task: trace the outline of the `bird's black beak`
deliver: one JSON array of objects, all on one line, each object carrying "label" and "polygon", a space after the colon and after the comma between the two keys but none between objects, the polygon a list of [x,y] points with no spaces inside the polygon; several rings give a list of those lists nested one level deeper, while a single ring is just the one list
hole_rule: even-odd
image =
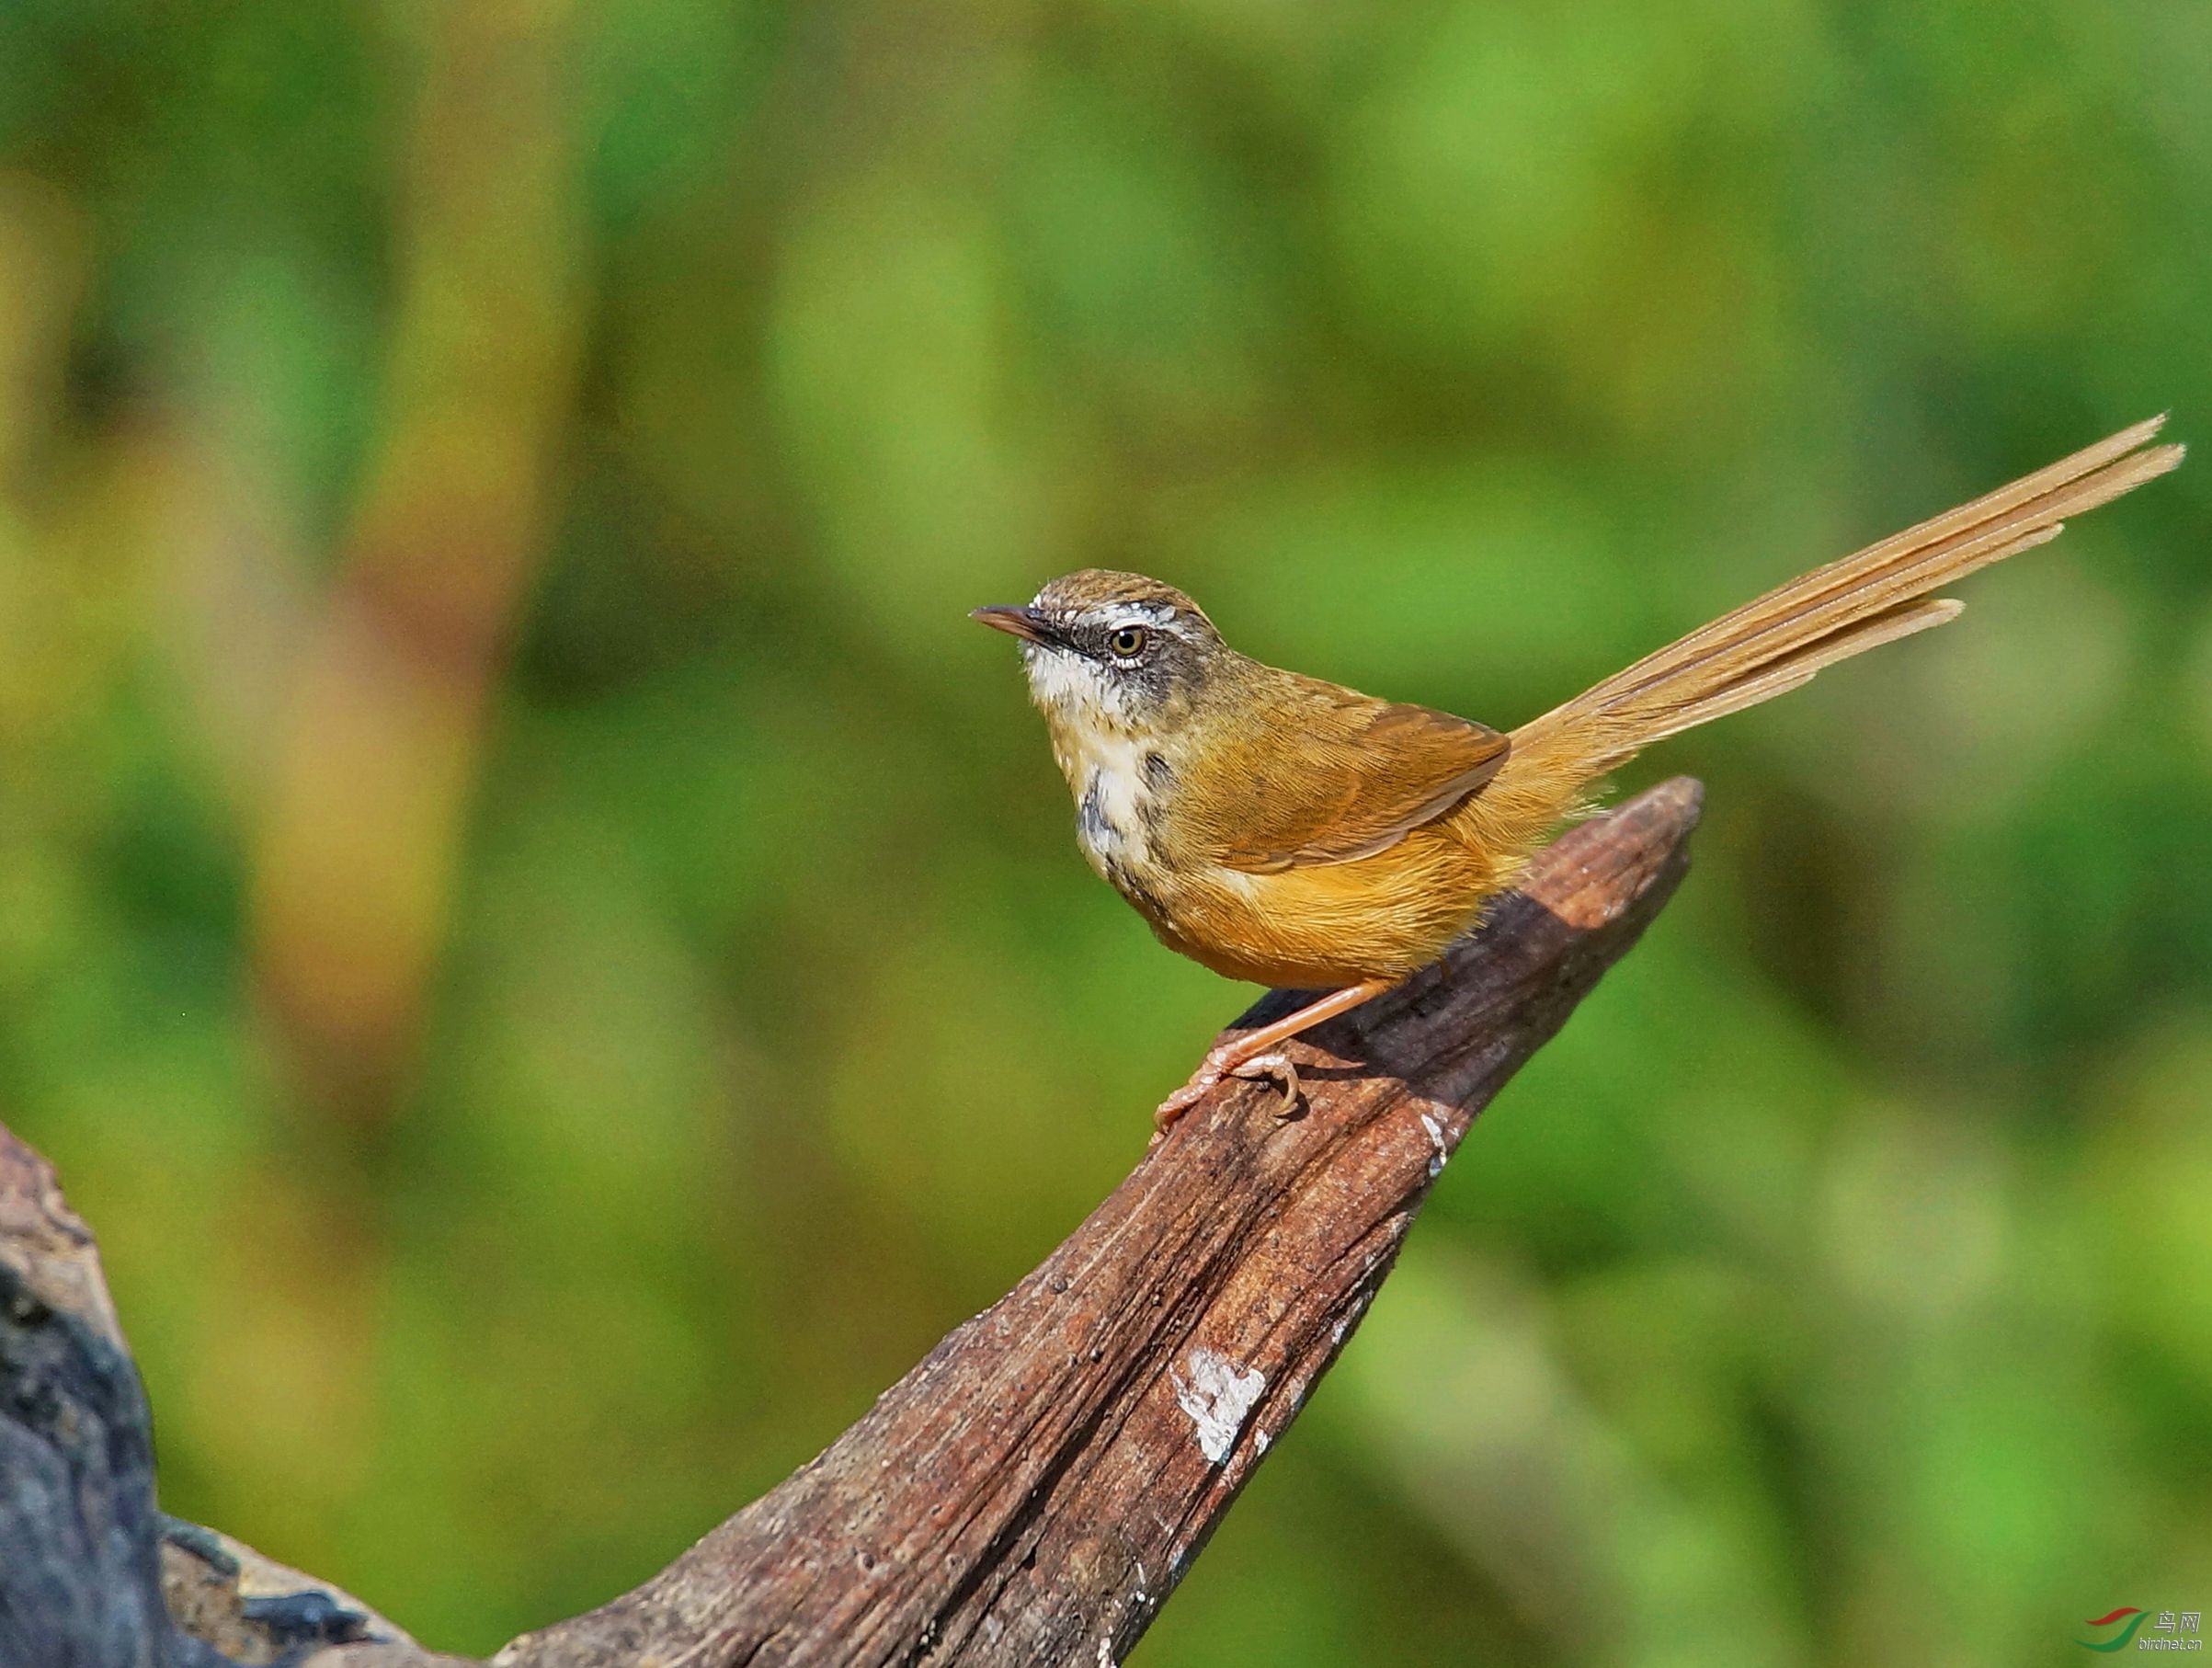
[{"label": "bird's black beak", "polygon": [[1045,616],[1037,609],[1025,606],[997,605],[973,610],[970,617],[987,625],[1033,643],[1048,644],[1054,641],[1054,635]]}]

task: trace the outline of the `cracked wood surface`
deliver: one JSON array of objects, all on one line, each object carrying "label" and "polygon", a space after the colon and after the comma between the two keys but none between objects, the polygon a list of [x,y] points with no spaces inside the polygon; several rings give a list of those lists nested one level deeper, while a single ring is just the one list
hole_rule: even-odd
[{"label": "cracked wood surface", "polygon": [[[1288,1117],[1275,1085],[1231,1080],[1211,1092],[1045,1262],[989,1310],[956,1329],[823,1454],[628,1595],[510,1643],[493,1661],[506,1668],[734,1668],[737,1664],[916,1662],[1005,1665],[1119,1661],[1133,1647],[1259,1462],[1357,1326],[1434,1181],[1477,1113],[1648,926],[1682,874],[1700,790],[1678,778],[1564,834],[1439,968],[1293,1043],[1305,1093]],[[315,1668],[452,1666],[347,1595],[154,1510],[144,1408],[87,1234],[40,1159],[0,1131],[0,1665],[306,1661]],[[1238,1023],[1265,1023],[1293,1000],[1275,992]],[[79,1412],[56,1416],[58,1385]],[[75,1487],[19,1487],[33,1475]],[[46,1393],[27,1395],[26,1363]]]}]

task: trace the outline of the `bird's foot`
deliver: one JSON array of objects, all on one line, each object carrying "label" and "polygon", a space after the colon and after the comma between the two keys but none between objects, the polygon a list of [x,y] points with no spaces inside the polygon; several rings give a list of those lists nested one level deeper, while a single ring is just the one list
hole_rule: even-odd
[{"label": "bird's foot", "polygon": [[1279,1051],[1246,1053],[1242,1043],[1223,1044],[1211,1050],[1189,1081],[1161,1102],[1156,1113],[1155,1144],[1164,1137],[1176,1123],[1226,1077],[1233,1076],[1257,1080],[1278,1078],[1283,1083],[1284,1115],[1296,1107],[1301,1090],[1296,1067],[1287,1055]]}]

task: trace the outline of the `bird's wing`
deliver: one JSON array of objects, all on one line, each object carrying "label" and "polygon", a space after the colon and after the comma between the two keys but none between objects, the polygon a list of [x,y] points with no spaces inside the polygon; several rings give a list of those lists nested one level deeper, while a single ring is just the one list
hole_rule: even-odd
[{"label": "bird's wing", "polygon": [[1298,697],[1274,716],[1285,745],[1269,748],[1223,786],[1228,790],[1203,809],[1202,836],[1211,856],[1226,867],[1249,873],[1350,862],[1388,850],[1414,829],[1445,814],[1490,780],[1509,755],[1510,739],[1483,725],[1422,706],[1385,703],[1315,680],[1301,680]]}]

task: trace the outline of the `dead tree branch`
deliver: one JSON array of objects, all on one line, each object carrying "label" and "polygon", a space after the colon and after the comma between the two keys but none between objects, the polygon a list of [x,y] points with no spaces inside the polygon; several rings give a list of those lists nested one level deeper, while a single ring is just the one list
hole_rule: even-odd
[{"label": "dead tree branch", "polygon": [[[1697,784],[1679,778],[1567,833],[1439,968],[1294,1045],[1305,1094],[1289,1116],[1275,1086],[1231,1080],[1204,1100],[1056,1251],[991,1309],[959,1327],[824,1453],[629,1595],[507,1645],[499,1668],[730,1668],[773,1663],[1020,1665],[1117,1661],[1133,1648],[1249,1477],[1358,1324],[1434,1181],[1474,1117],[1641,933],[1681,878],[1700,802]],[[316,1668],[424,1668],[446,1663],[346,1594],[154,1510],[148,1412],[86,1231],[40,1158],[0,1129],[0,1668],[201,1667],[305,1660]],[[1283,1010],[1278,992],[1239,1023],[1260,1023]]]}]

